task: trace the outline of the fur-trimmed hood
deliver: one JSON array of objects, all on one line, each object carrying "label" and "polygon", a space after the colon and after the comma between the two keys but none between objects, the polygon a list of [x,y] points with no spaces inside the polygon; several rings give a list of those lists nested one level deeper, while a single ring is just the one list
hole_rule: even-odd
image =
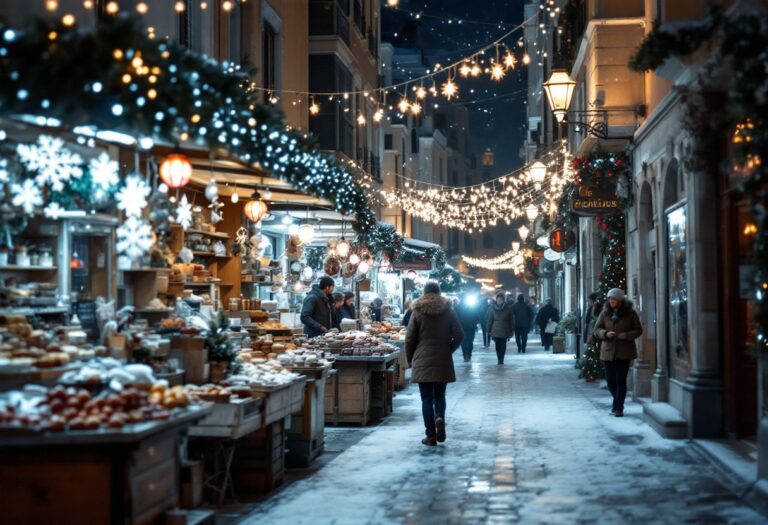
[{"label": "fur-trimmed hood", "polygon": [[436,315],[441,314],[448,310],[452,307],[452,302],[448,298],[435,294],[425,294],[413,303],[412,309],[416,312],[427,315]]},{"label": "fur-trimmed hood", "polygon": [[621,317],[626,313],[634,310],[634,305],[632,301],[625,298],[620,305],[616,311],[616,313],[611,307],[609,301],[606,300],[603,306],[603,310],[609,318],[613,317],[615,313],[617,317]]}]

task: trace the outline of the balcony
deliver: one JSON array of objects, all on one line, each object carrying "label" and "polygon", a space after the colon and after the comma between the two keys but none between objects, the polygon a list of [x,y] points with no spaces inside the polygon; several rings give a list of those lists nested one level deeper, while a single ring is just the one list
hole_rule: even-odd
[{"label": "balcony", "polygon": [[336,1],[330,0],[312,0],[309,5],[309,36],[338,36],[348,47],[350,44],[350,30],[348,16],[344,10]]}]

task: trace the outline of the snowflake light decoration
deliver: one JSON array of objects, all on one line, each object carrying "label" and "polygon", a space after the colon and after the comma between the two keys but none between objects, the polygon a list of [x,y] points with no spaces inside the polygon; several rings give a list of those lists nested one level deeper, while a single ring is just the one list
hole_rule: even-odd
[{"label": "snowflake light decoration", "polygon": [[99,157],[90,161],[89,166],[90,174],[94,185],[104,191],[108,191],[119,184],[118,169],[118,163],[110,159],[108,153],[102,153]]},{"label": "snowflake light decoration", "polygon": [[9,175],[7,159],[0,159],[0,183],[8,182],[10,175]]},{"label": "snowflake light decoration", "polygon": [[66,210],[60,206],[59,202],[52,202],[44,208],[43,212],[45,217],[53,219],[58,219],[62,217]]},{"label": "snowflake light decoration", "polygon": [[46,135],[39,137],[36,145],[21,144],[17,146],[17,152],[22,163],[29,171],[37,173],[36,178],[37,182],[42,185],[49,185],[55,191],[62,191],[67,183],[74,178],[80,178],[83,173],[81,166],[83,162],[79,155],[70,151],[64,147],[64,140]]},{"label": "snowflake light decoration", "polygon": [[133,260],[141,257],[152,248],[153,243],[152,228],[148,222],[135,216],[129,216],[125,222],[117,228],[117,251]]},{"label": "snowflake light decoration", "polygon": [[118,209],[123,210],[128,217],[136,216],[140,216],[147,203],[147,199],[151,190],[144,180],[140,176],[134,175],[127,178],[125,185],[119,191],[117,195],[117,205]]},{"label": "snowflake light decoration", "polygon": [[188,229],[192,222],[192,206],[189,202],[185,193],[180,200],[177,209],[176,218],[176,222],[182,226],[184,230]]},{"label": "snowflake light decoration", "polygon": [[27,215],[33,215],[35,208],[43,205],[43,197],[39,187],[34,179],[25,179],[22,184],[13,184],[11,188],[11,192],[13,196],[12,203],[14,206],[21,207]]}]

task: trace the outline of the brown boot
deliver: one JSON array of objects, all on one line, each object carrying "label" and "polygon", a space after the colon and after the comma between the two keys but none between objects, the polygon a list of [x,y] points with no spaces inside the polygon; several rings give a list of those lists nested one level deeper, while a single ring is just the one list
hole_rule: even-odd
[{"label": "brown boot", "polygon": [[436,434],[436,441],[441,443],[446,441],[446,427],[445,422],[443,418],[438,418],[435,420]]},{"label": "brown boot", "polygon": [[424,437],[426,438],[422,439],[422,444],[429,446],[437,446],[437,441],[435,437]]}]

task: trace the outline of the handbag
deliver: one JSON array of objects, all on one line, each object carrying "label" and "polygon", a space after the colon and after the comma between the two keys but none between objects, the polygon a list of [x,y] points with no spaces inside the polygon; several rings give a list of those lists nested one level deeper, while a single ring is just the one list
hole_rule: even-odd
[{"label": "handbag", "polygon": [[558,324],[552,320],[549,320],[547,324],[544,331],[547,334],[554,334],[557,328]]}]

